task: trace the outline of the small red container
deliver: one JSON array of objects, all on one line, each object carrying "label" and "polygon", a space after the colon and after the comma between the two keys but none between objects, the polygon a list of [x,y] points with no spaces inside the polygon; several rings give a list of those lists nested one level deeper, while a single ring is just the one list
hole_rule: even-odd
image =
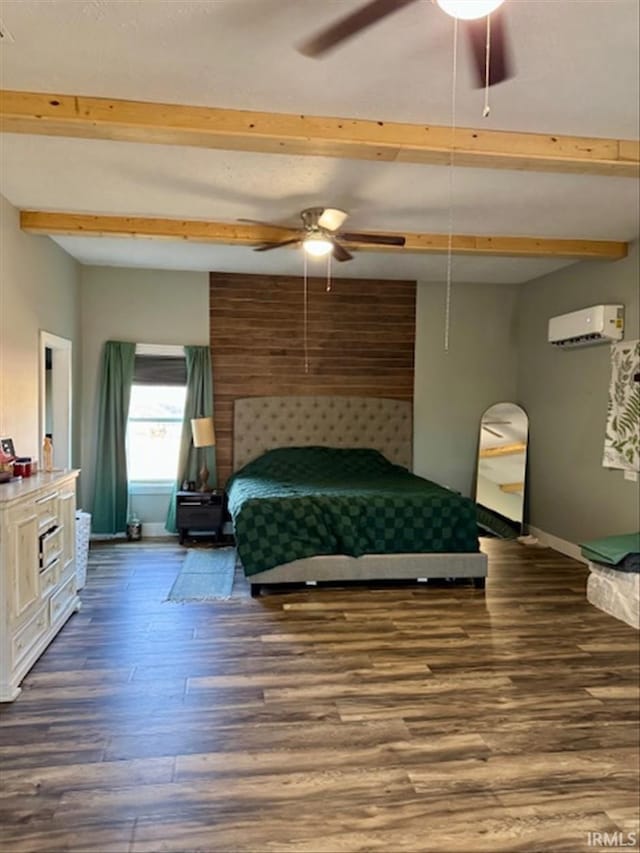
[{"label": "small red container", "polygon": [[32,472],[32,462],[31,458],[26,458],[17,458],[14,463],[13,468],[13,472],[14,476],[30,477]]}]

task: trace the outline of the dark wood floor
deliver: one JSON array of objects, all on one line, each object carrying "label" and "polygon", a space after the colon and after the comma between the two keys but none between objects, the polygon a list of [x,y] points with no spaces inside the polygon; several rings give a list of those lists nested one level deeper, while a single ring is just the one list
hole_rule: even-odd
[{"label": "dark wood floor", "polygon": [[586,568],[551,551],[487,539],[491,567],[486,596],[466,584],[302,589],[252,599],[241,577],[231,602],[176,604],[165,601],[185,553],[180,546],[138,543],[111,545],[92,550],[83,610],[73,617],[24,682],[20,699],[0,709],[0,850],[16,851],[253,851],[317,853],[360,851],[458,853],[513,851],[592,851],[603,840],[629,843],[638,828],[638,634],[585,602]]}]

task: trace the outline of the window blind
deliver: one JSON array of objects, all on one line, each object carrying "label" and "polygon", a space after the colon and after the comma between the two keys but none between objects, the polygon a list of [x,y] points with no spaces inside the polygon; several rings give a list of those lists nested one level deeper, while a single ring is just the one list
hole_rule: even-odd
[{"label": "window blind", "polygon": [[178,356],[139,354],[135,354],[133,383],[147,385],[174,385],[185,386],[187,381],[186,370],[186,363],[184,355]]}]

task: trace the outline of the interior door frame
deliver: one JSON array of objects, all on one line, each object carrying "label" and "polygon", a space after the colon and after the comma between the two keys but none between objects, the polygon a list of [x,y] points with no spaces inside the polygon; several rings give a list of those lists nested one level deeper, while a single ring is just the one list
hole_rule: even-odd
[{"label": "interior door frame", "polygon": [[[40,403],[39,408],[39,441],[40,453],[45,434],[46,416],[46,368],[45,351],[48,347],[52,352],[52,418],[54,427],[53,442],[53,464],[55,468],[71,469],[72,444],[72,341],[40,329],[39,356]],[[40,464],[42,468],[42,458]]]}]

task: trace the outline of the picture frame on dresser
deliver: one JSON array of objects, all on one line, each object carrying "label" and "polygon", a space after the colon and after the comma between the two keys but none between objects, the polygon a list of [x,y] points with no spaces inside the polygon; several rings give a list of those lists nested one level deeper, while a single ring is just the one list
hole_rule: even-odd
[{"label": "picture frame on dresser", "polygon": [[8,437],[0,438],[0,449],[5,455],[13,458],[16,456],[13,439]]}]

